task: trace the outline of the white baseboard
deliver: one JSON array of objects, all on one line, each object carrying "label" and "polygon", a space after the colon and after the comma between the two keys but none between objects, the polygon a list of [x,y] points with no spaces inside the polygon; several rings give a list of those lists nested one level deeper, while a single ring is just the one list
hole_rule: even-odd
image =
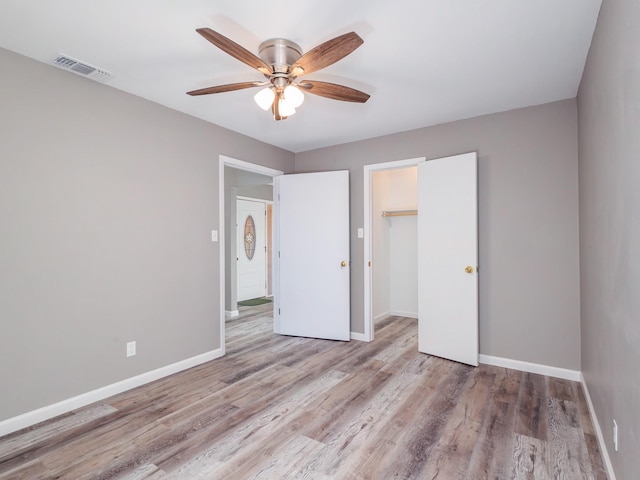
[{"label": "white baseboard", "polygon": [[401,311],[391,310],[378,315],[373,318],[374,322],[386,318],[390,316],[396,316],[417,319],[418,317],[418,312],[413,312]]},{"label": "white baseboard", "polygon": [[41,422],[120,393],[184,370],[218,358],[224,354],[221,348],[183,360],[170,365],[153,370],[94,390],[5,420],[0,422],[0,437]]},{"label": "white baseboard", "polygon": [[580,377],[581,384],[582,384],[590,415],[595,429],[598,442],[608,476],[610,480],[616,480],[616,478],[603,434],[593,406],[587,385],[583,375],[581,372]]},{"label": "white baseboard", "polygon": [[388,311],[381,314],[376,315],[373,319],[374,322],[378,321],[391,315],[391,313],[392,312]]},{"label": "white baseboard", "polygon": [[397,311],[392,310],[389,315],[394,316],[405,317],[407,318],[418,319],[418,314],[417,312]]},{"label": "white baseboard", "polygon": [[233,318],[237,316],[239,316],[239,310],[234,310],[232,311],[225,311],[225,318]]},{"label": "white baseboard", "polygon": [[354,332],[350,332],[350,336],[351,340],[365,341],[366,342],[370,341],[370,340],[366,338],[366,336],[362,333]]},{"label": "white baseboard", "polygon": [[581,381],[581,372],[579,371],[544,365],[498,357],[481,354],[479,356],[479,362],[485,364],[513,369],[530,373],[534,373],[553,377],[576,381]]}]

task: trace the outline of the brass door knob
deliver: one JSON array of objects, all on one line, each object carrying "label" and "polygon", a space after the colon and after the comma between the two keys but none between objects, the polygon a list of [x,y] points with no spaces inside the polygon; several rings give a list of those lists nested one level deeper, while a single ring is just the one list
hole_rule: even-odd
[{"label": "brass door knob", "polygon": [[468,266],[465,268],[465,272],[469,274],[473,273],[474,272],[474,268],[472,266]]},{"label": "brass door knob", "polygon": [[346,267],[348,264],[348,262],[346,261],[342,261],[341,263],[341,267]]}]

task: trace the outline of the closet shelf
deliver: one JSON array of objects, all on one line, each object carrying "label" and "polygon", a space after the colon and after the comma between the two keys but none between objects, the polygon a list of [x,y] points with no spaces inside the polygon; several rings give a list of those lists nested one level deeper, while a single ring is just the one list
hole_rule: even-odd
[{"label": "closet shelf", "polygon": [[408,216],[417,215],[419,211],[415,210],[395,210],[393,211],[383,211],[382,214],[383,217],[402,216]]}]

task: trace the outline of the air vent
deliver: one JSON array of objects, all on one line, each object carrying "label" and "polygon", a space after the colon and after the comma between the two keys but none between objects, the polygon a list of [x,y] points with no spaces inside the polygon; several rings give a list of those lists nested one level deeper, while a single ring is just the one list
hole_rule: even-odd
[{"label": "air vent", "polygon": [[100,82],[106,82],[114,77],[114,75],[107,71],[90,65],[68,56],[67,55],[59,54],[53,60],[53,64],[61,68]]}]

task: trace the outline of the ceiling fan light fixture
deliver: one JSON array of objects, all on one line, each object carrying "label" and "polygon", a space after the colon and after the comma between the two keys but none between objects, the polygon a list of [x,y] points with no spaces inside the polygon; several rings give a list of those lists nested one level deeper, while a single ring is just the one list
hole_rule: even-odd
[{"label": "ceiling fan light fixture", "polygon": [[294,108],[293,104],[286,99],[282,97],[281,97],[279,101],[279,110],[280,114],[284,117],[288,117],[296,113],[295,106]]},{"label": "ceiling fan light fixture", "polygon": [[284,97],[286,100],[294,109],[299,107],[303,103],[304,99],[304,95],[300,89],[295,86],[290,84],[284,90]]},{"label": "ceiling fan light fixture", "polygon": [[267,87],[260,90],[254,97],[255,101],[259,107],[266,111],[270,109],[273,103],[275,97],[275,93],[271,87]]}]

